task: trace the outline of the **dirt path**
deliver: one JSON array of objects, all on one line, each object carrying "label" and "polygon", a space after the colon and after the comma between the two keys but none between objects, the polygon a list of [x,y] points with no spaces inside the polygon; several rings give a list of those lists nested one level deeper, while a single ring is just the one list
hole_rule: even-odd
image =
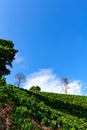
[{"label": "dirt path", "polygon": [[12,110],[11,106],[10,106],[7,104],[4,104],[0,105],[0,130],[10,130],[11,124],[12,126],[12,120],[10,116]]}]

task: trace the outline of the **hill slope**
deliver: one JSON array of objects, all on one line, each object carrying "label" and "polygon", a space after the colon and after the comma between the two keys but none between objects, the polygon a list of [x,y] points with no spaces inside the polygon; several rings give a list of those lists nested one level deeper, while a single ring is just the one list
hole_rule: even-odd
[{"label": "hill slope", "polygon": [[43,92],[39,92],[29,91],[22,89],[20,89],[14,86],[10,85],[5,85],[7,86],[0,86],[0,130],[5,130],[3,129],[12,130],[87,130],[87,97],[81,96],[70,95],[58,94]]}]

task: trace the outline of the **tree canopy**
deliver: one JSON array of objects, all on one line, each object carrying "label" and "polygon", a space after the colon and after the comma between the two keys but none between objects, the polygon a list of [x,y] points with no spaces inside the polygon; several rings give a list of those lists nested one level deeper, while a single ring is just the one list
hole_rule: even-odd
[{"label": "tree canopy", "polygon": [[0,78],[3,76],[10,74],[10,71],[8,67],[12,67],[12,62],[15,58],[15,55],[18,51],[14,49],[14,45],[12,41],[8,40],[0,39]]}]

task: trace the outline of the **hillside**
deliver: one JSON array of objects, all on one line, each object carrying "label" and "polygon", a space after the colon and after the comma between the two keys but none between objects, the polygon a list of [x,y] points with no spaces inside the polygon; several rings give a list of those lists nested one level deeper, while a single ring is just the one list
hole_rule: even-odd
[{"label": "hillside", "polygon": [[87,130],[87,97],[83,96],[68,95],[51,93],[44,92],[30,91],[15,87],[15,86],[10,85],[6,85],[4,86],[0,86],[0,130],[44,130]]}]

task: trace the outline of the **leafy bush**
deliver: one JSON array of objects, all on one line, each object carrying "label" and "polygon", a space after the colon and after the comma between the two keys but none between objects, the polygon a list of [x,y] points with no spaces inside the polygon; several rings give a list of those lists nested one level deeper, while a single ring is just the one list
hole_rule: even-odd
[{"label": "leafy bush", "polygon": [[40,91],[42,89],[38,86],[33,86],[29,89],[32,91]]},{"label": "leafy bush", "polygon": [[5,86],[6,84],[6,79],[7,78],[3,77],[0,79],[0,86]]}]

